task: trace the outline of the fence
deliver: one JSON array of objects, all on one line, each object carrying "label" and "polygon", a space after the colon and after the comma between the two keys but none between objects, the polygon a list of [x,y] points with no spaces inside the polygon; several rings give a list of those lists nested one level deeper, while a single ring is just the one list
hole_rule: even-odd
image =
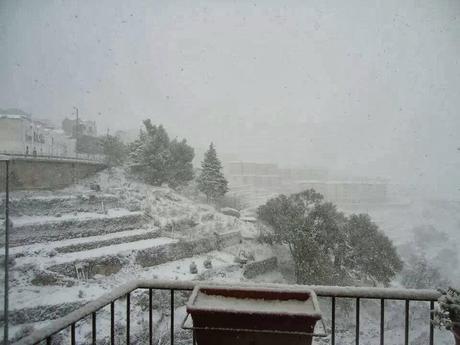
[{"label": "fence", "polygon": [[[36,331],[30,335],[17,342],[18,345],[51,344],[54,336],[63,331],[70,328],[70,341],[72,345],[76,344],[76,331],[77,324],[87,317],[91,317],[91,343],[95,345],[97,340],[97,313],[106,306],[110,306],[110,344],[115,344],[115,302],[122,298],[126,298],[126,317],[125,321],[126,339],[126,344],[130,344],[131,307],[130,300],[131,293],[138,289],[144,289],[148,294],[148,334],[149,344],[153,345],[153,320],[152,316],[153,308],[153,290],[164,290],[169,291],[170,295],[169,303],[170,344],[174,344],[175,329],[174,300],[174,292],[179,291],[191,291],[198,282],[183,281],[139,280],[119,287],[79,309],[58,320],[54,321],[52,325]],[[430,290],[389,289],[377,288],[346,287],[310,286],[319,297],[327,298],[331,301],[330,320],[330,341],[331,345],[336,345],[336,304],[338,299],[353,299],[356,305],[355,312],[355,344],[360,345],[361,301],[367,299],[380,301],[380,345],[385,344],[385,332],[384,328],[385,316],[385,301],[390,300],[405,301],[404,324],[404,344],[409,345],[410,337],[409,319],[410,305],[411,301],[428,302],[431,310],[439,296],[438,292]],[[426,326],[429,331],[429,345],[434,344],[434,330],[431,321],[432,316],[430,312],[430,319],[426,319]],[[282,288],[289,290],[293,285],[272,284],[263,284],[263,286]],[[261,285],[239,283],[234,286],[259,286]],[[229,283],[220,283],[212,282],[212,284],[229,287]],[[192,344],[196,343],[192,337]]]}]

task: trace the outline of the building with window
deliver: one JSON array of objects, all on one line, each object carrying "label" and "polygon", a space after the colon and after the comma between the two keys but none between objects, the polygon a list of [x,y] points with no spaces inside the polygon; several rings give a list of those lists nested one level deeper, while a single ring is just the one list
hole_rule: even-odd
[{"label": "building with window", "polygon": [[64,131],[53,128],[40,121],[34,121],[31,116],[14,114],[0,114],[0,151],[4,153],[16,154],[37,155],[62,156],[74,156],[76,141],[67,136]]},{"label": "building with window", "polygon": [[84,120],[78,119],[78,129],[77,126],[77,119],[73,120],[71,119],[65,118],[62,123],[62,128],[66,135],[73,137],[89,136],[96,137],[97,135],[97,127],[95,121]]}]

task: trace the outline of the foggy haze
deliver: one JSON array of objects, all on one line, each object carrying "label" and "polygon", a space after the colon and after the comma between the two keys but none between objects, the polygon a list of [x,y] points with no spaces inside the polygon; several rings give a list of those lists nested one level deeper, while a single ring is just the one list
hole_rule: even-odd
[{"label": "foggy haze", "polygon": [[460,2],[454,0],[388,1],[161,1],[7,1],[0,2],[0,106],[21,108],[37,117],[59,120],[72,116],[72,106],[79,106],[81,118],[97,120],[100,133],[139,128],[143,119],[151,118],[154,124],[162,124],[174,135],[185,138],[197,149],[205,147],[213,140],[219,152],[236,154],[240,159],[275,163],[286,166],[319,166],[348,171],[357,175],[388,178],[395,183],[411,183],[439,194],[460,195],[460,97]]}]

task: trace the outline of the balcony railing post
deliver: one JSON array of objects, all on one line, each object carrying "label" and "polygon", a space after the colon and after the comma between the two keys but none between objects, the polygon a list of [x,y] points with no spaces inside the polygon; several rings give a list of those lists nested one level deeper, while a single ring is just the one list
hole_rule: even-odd
[{"label": "balcony railing post", "polygon": [[127,345],[131,344],[130,343],[130,293],[127,293],[126,298],[126,341]]},{"label": "balcony railing post", "polygon": [[115,305],[113,300],[110,305],[111,320],[110,325],[111,328],[110,331],[111,345],[115,345],[115,331],[114,327],[115,319]]},{"label": "balcony railing post", "polygon": [[75,323],[72,323],[71,326],[71,345],[75,345],[76,344],[75,329]]},{"label": "balcony railing post", "polygon": [[153,292],[152,288],[149,288],[149,345],[153,345],[153,337],[152,339],[153,333],[153,329],[152,312],[153,307],[152,296],[153,298],[152,292]]},{"label": "balcony railing post", "polygon": [[434,301],[430,301],[430,329],[429,333],[430,341],[430,345],[433,345],[434,343],[434,332],[433,319]]},{"label": "balcony railing post", "polygon": [[336,298],[334,297],[332,297],[331,306],[331,345],[335,345],[335,323],[336,305]]},{"label": "balcony railing post", "polygon": [[173,345],[174,343],[174,291],[172,288],[170,291],[170,309],[171,307],[170,314],[170,344]]},{"label": "balcony railing post", "polygon": [[96,345],[97,332],[96,325],[96,312],[93,312],[92,315],[92,345]]},{"label": "balcony railing post", "polygon": [[385,313],[385,300],[382,298],[380,301],[380,345],[384,345],[384,331]]},{"label": "balcony railing post", "polygon": [[411,301],[407,300],[405,302],[405,345],[409,345],[409,302]]},{"label": "balcony railing post", "polygon": [[356,333],[356,340],[355,344],[358,345],[359,345],[360,329],[360,297],[356,298]]}]

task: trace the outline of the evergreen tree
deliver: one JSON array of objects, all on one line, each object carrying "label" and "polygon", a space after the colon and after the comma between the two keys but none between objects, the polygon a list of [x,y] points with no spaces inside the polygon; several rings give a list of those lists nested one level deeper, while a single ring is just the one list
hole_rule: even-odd
[{"label": "evergreen tree", "polygon": [[105,160],[108,165],[112,167],[121,165],[125,162],[127,151],[126,145],[117,137],[111,135],[107,135],[101,139],[103,151],[104,157],[105,155]]},{"label": "evergreen tree", "polygon": [[357,280],[364,280],[387,285],[402,268],[402,263],[390,239],[373,223],[368,215],[353,215],[347,217],[336,209],[335,205],[324,201],[322,195],[311,189],[303,192],[289,196],[281,195],[268,201],[258,208],[258,218],[272,229],[272,233],[264,234],[263,240],[269,243],[279,243],[286,244],[290,250],[293,260],[297,284],[341,284],[346,285],[353,284]]},{"label": "evergreen tree", "polygon": [[205,194],[208,200],[214,200],[225,195],[228,190],[228,183],[224,176],[222,172],[222,166],[220,161],[217,156],[213,143],[211,143],[209,148],[205,155],[204,159],[202,163],[202,170],[197,182],[198,182],[198,189]]},{"label": "evergreen tree", "polygon": [[132,171],[142,177],[148,183],[155,185],[160,185],[167,182],[172,188],[185,184],[193,179],[193,172],[192,161],[194,157],[194,151],[184,140],[180,142],[176,140],[170,141],[168,134],[162,125],[158,126],[152,124],[149,119],[144,121],[145,130],[141,130],[138,139],[130,145],[130,158]]},{"label": "evergreen tree", "polygon": [[191,181],[194,177],[192,161],[194,157],[194,152],[193,148],[188,145],[184,138],[181,142],[175,139],[170,142],[170,158],[168,162],[168,182],[170,186],[174,188],[178,186],[182,185],[186,182]]}]

